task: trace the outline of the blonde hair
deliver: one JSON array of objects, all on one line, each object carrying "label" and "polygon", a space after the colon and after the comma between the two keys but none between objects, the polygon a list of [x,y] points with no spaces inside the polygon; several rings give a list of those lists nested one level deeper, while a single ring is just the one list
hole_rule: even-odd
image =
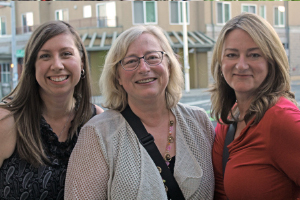
[{"label": "blonde hair", "polygon": [[45,43],[50,39],[61,34],[70,34],[70,37],[73,37],[76,46],[80,52],[83,68],[86,73],[85,78],[80,80],[78,84],[75,87],[73,96],[76,100],[76,113],[71,125],[69,139],[71,139],[77,132],[78,127],[88,121],[92,114],[91,106],[90,102],[91,98],[91,91],[88,59],[86,51],[80,37],[72,26],[65,22],[61,21],[50,21],[39,26],[32,34],[25,49],[25,53],[23,63],[23,69],[21,77],[18,84],[14,90],[3,99],[11,99],[5,104],[0,106],[10,111],[14,117],[17,134],[17,149],[19,156],[35,166],[45,163],[48,159],[44,151],[40,130],[40,123],[42,115],[42,106],[43,102],[38,91],[40,87],[36,80],[35,71],[35,64],[38,52]]},{"label": "blonde hair", "polygon": [[238,108],[231,110],[236,101],[235,92],[227,83],[221,75],[221,61],[224,41],[231,30],[240,29],[248,33],[261,50],[268,63],[268,74],[266,78],[259,87],[256,92],[245,119],[247,121],[249,117],[254,115],[256,116],[253,124],[257,124],[261,119],[266,111],[276,103],[279,97],[284,96],[295,104],[297,105],[294,94],[290,91],[291,87],[290,86],[289,65],[285,50],[277,34],[271,25],[264,19],[254,14],[248,13],[243,13],[228,21],[222,29],[218,37],[213,53],[211,67],[211,72],[215,82],[210,89],[212,105],[211,112],[211,116],[215,118],[218,122],[228,124],[232,123],[232,119],[236,121],[234,116]]},{"label": "blonde hair", "polygon": [[123,87],[119,84],[117,79],[118,75],[118,71],[117,68],[119,64],[120,60],[124,58],[131,43],[137,39],[141,34],[146,33],[151,34],[156,37],[163,51],[167,53],[168,62],[170,67],[170,73],[169,82],[165,91],[167,107],[170,108],[174,107],[179,101],[181,97],[182,93],[183,85],[183,75],[182,71],[181,66],[168,41],[164,34],[162,29],[156,26],[134,26],[120,34],[116,40],[112,45],[106,57],[104,66],[103,71],[100,78],[99,84],[101,92],[105,99],[105,102],[103,103],[103,107],[120,111],[124,110],[127,104],[127,94]]}]

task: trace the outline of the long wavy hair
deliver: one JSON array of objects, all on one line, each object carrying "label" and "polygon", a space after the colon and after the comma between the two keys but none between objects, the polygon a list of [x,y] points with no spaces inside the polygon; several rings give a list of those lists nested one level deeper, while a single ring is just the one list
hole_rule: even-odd
[{"label": "long wavy hair", "polygon": [[43,102],[40,96],[39,91],[40,86],[36,80],[35,71],[35,64],[39,50],[50,39],[61,34],[69,34],[74,40],[76,46],[80,52],[83,68],[86,73],[85,78],[80,80],[75,87],[73,96],[76,100],[76,113],[71,126],[68,139],[71,139],[77,132],[77,128],[89,120],[92,114],[90,102],[91,98],[91,92],[89,66],[87,55],[87,53],[81,40],[74,28],[67,23],[62,21],[51,21],[40,25],[32,34],[26,46],[23,62],[23,71],[17,86],[10,94],[3,98],[3,100],[9,99],[6,104],[0,106],[10,111],[14,118],[17,135],[17,151],[21,158],[26,160],[33,165],[36,166],[43,164],[48,161],[47,157],[43,148],[43,144],[41,139],[40,126]]},{"label": "long wavy hair", "polygon": [[135,26],[128,29],[119,35],[115,41],[112,45],[106,57],[104,66],[103,71],[100,78],[99,84],[101,92],[105,99],[103,106],[104,107],[120,111],[124,110],[128,102],[127,98],[127,94],[123,87],[119,83],[117,79],[118,75],[118,71],[117,68],[120,60],[124,58],[131,43],[137,39],[141,34],[146,33],[151,34],[157,38],[161,47],[167,54],[166,59],[167,57],[170,68],[170,72],[169,81],[165,92],[167,108],[171,108],[175,106],[179,101],[181,97],[184,82],[183,79],[183,74],[181,66],[176,55],[172,49],[168,41],[161,28],[157,26]]},{"label": "long wavy hair", "polygon": [[243,30],[248,33],[261,50],[268,63],[268,75],[257,90],[246,115],[244,119],[247,122],[251,116],[256,115],[253,124],[257,124],[262,118],[267,110],[275,104],[281,96],[285,97],[297,105],[294,94],[290,91],[291,87],[290,85],[289,66],[288,59],[284,48],[277,34],[271,25],[264,19],[254,14],[248,13],[243,13],[228,21],[222,29],[218,37],[213,53],[211,67],[211,72],[214,79],[214,83],[210,89],[212,105],[211,110],[211,116],[215,118],[220,123],[229,124],[237,120],[235,116],[239,112],[237,107],[232,108],[236,101],[235,91],[228,85],[221,73],[222,57],[224,41],[226,37],[232,30],[239,29]]}]

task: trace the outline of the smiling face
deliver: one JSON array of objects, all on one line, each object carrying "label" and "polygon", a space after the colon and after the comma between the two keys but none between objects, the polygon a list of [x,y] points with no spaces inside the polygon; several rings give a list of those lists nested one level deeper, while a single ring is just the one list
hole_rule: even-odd
[{"label": "smiling face", "polygon": [[234,29],[227,35],[224,42],[222,58],[221,65],[221,70],[226,81],[231,88],[233,88],[236,94],[237,98],[242,95],[246,98],[251,98],[254,94],[257,88],[260,86],[267,76],[268,72],[268,63],[262,52],[258,46],[253,40],[249,34],[243,30],[239,29]]},{"label": "smiling face", "polygon": [[73,36],[70,34],[60,34],[48,40],[42,47],[39,51],[36,60],[35,64],[36,74],[36,79],[40,87],[40,92],[41,96],[52,96],[73,94],[75,86],[76,86],[80,79],[80,75],[82,67],[82,63],[80,54],[75,44]]},{"label": "smiling face", "polygon": [[[145,63],[144,59],[140,59],[140,63],[136,69],[132,71],[127,71],[122,68],[121,64],[118,64],[118,73],[119,75],[118,80],[119,84],[123,86],[128,95],[128,102],[142,102],[143,100],[160,101],[165,102],[165,90],[167,86],[169,79],[169,69],[167,60],[166,55],[163,55],[163,61],[159,64],[155,66],[150,66]],[[133,42],[130,45],[125,56],[124,57],[134,56],[141,57],[150,52],[157,51],[163,51],[156,37],[151,34],[147,33],[143,33]]]}]

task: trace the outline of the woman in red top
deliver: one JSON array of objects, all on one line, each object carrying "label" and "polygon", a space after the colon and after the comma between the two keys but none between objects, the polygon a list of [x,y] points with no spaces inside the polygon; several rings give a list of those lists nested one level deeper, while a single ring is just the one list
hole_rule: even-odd
[{"label": "woman in red top", "polygon": [[[300,113],[294,95],[290,90],[289,63],[284,48],[276,32],[268,22],[259,16],[248,13],[243,13],[232,19],[224,26],[218,38],[213,55],[212,72],[215,82],[211,90],[212,96],[212,114],[219,123],[216,128],[216,136],[213,151],[213,161],[215,176],[215,199],[222,199],[239,200],[244,199],[267,200],[300,199]],[[223,147],[228,128],[230,123],[236,123],[236,127],[233,140],[228,146],[229,157],[224,174],[222,167]]]}]

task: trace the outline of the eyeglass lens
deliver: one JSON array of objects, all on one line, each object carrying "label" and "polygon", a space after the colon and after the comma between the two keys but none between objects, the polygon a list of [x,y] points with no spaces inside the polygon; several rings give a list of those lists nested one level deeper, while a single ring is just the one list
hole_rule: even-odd
[{"label": "eyeglass lens", "polygon": [[[142,59],[143,57],[131,56],[127,57],[124,57],[126,58],[122,59],[121,63],[124,69],[126,69],[130,70],[135,69],[138,65],[140,61],[141,57]],[[145,62],[149,65],[157,65],[161,63],[162,59],[162,52],[158,51],[160,52],[150,52],[145,54],[144,57],[144,58]]]}]

